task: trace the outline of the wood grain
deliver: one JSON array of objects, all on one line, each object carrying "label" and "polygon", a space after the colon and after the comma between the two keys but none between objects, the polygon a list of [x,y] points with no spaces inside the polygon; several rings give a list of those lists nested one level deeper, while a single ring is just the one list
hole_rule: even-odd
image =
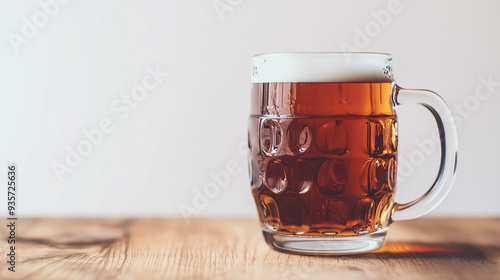
[{"label": "wood grain", "polygon": [[26,219],[19,219],[17,228],[18,264],[15,273],[8,271],[5,257],[7,253],[6,230],[2,228],[0,246],[1,257],[0,264],[0,279],[72,279],[288,279],[393,279],[500,279],[500,218],[464,219],[424,219],[396,223],[391,226],[387,243],[381,250],[367,254],[330,257],[312,257],[292,255],[273,251],[265,244],[257,221],[253,219],[192,219],[188,225],[181,219]]}]

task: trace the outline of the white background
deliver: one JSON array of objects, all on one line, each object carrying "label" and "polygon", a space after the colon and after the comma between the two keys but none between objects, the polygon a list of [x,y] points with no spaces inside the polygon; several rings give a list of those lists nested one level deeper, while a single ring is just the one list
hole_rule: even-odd
[{"label": "white background", "polygon": [[[393,55],[396,81],[404,87],[433,89],[445,99],[453,110],[465,104],[458,130],[460,144],[458,174],[454,188],[432,215],[500,215],[500,150],[499,146],[500,86],[496,85],[489,97],[479,101],[474,95],[482,77],[500,82],[500,1],[406,1],[401,3],[401,12],[392,14],[390,20],[374,27],[374,13],[387,9],[387,1],[274,0],[270,1],[231,1],[231,9],[218,14],[213,1],[109,1],[85,0],[59,4],[59,10],[18,46],[11,42],[13,34],[23,36],[24,18],[31,22],[38,15],[43,24],[43,10],[37,1],[2,1],[0,6],[0,186],[6,189],[7,164],[16,163],[19,169],[19,214],[26,216],[109,216],[180,215],[179,204],[192,205],[195,192],[213,181],[209,173],[224,171],[228,162],[235,160],[242,169],[197,215],[256,215],[248,181],[246,156],[237,151],[246,138],[252,55],[269,52],[314,51],[342,51],[341,44],[358,46],[359,50],[387,52]],[[399,110],[400,144],[400,163],[418,148],[414,140],[429,138],[434,126],[430,114],[420,108],[409,108]],[[60,181],[53,170],[54,162],[65,163],[66,147],[74,148],[85,139],[81,131],[99,128],[98,123],[107,117],[113,122],[114,131],[105,135],[101,143]],[[434,179],[439,158],[436,151],[415,166],[416,171],[399,178],[397,199],[407,201],[423,193]],[[171,74],[123,119],[109,107],[143,81],[148,67],[160,69]],[[356,44],[357,28],[363,30],[371,25],[371,33],[364,45]],[[5,190],[0,192],[0,209],[6,209]]]}]

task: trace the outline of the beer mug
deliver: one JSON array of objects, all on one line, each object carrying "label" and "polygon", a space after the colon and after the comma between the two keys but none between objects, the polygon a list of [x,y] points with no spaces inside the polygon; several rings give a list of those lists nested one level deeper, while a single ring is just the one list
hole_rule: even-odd
[{"label": "beer mug", "polygon": [[[434,92],[426,90],[413,90],[401,88],[394,82],[390,55],[382,53],[282,53],[257,55],[253,59],[251,106],[248,136],[251,189],[259,214],[261,226],[266,241],[272,248],[283,252],[314,255],[359,253],[377,249],[384,244],[388,227],[393,221],[415,218],[426,214],[438,205],[448,193],[454,181],[457,153],[457,135],[451,113],[445,102]],[[398,148],[398,129],[396,112],[405,104],[419,104],[429,110],[435,118],[440,137],[441,160],[437,177],[430,189],[421,197],[408,203],[401,204],[394,201]]]}]

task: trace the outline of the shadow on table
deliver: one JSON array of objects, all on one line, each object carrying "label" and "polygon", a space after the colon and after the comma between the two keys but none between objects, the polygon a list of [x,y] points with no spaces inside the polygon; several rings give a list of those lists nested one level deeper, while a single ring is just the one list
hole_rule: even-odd
[{"label": "shadow on table", "polygon": [[[286,264],[278,271],[287,277],[281,279],[316,279],[340,275],[344,278],[364,279],[368,278],[384,279],[389,278],[410,279],[491,279],[491,275],[500,275],[500,270],[497,259],[500,254],[500,244],[448,243],[402,242],[392,242],[388,241],[381,249],[372,252],[348,255],[312,256],[305,260],[297,262],[292,265]],[[386,276],[377,278],[383,274]]]},{"label": "shadow on table", "polygon": [[404,257],[419,258],[452,258],[456,259],[459,258],[479,260],[484,260],[488,259],[487,252],[495,252],[495,254],[500,254],[500,246],[466,244],[468,243],[450,243],[444,244],[432,243],[400,242],[387,242],[383,247],[373,252],[361,255],[356,255],[355,257],[375,256],[381,258],[400,258]]}]

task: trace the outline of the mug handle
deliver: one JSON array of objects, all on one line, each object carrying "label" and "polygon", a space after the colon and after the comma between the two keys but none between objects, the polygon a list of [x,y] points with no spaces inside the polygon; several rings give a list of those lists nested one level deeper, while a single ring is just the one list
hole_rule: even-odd
[{"label": "mug handle", "polygon": [[392,100],[395,110],[399,105],[410,104],[417,104],[423,106],[431,112],[436,121],[440,138],[441,157],[438,175],[429,190],[422,196],[408,203],[401,204],[395,203],[392,219],[393,221],[412,219],[420,217],[428,213],[440,204],[449,192],[454,181],[456,171],[458,142],[456,129],[451,112],[444,100],[439,95],[432,91],[417,89],[405,89],[395,85],[392,94]]}]

